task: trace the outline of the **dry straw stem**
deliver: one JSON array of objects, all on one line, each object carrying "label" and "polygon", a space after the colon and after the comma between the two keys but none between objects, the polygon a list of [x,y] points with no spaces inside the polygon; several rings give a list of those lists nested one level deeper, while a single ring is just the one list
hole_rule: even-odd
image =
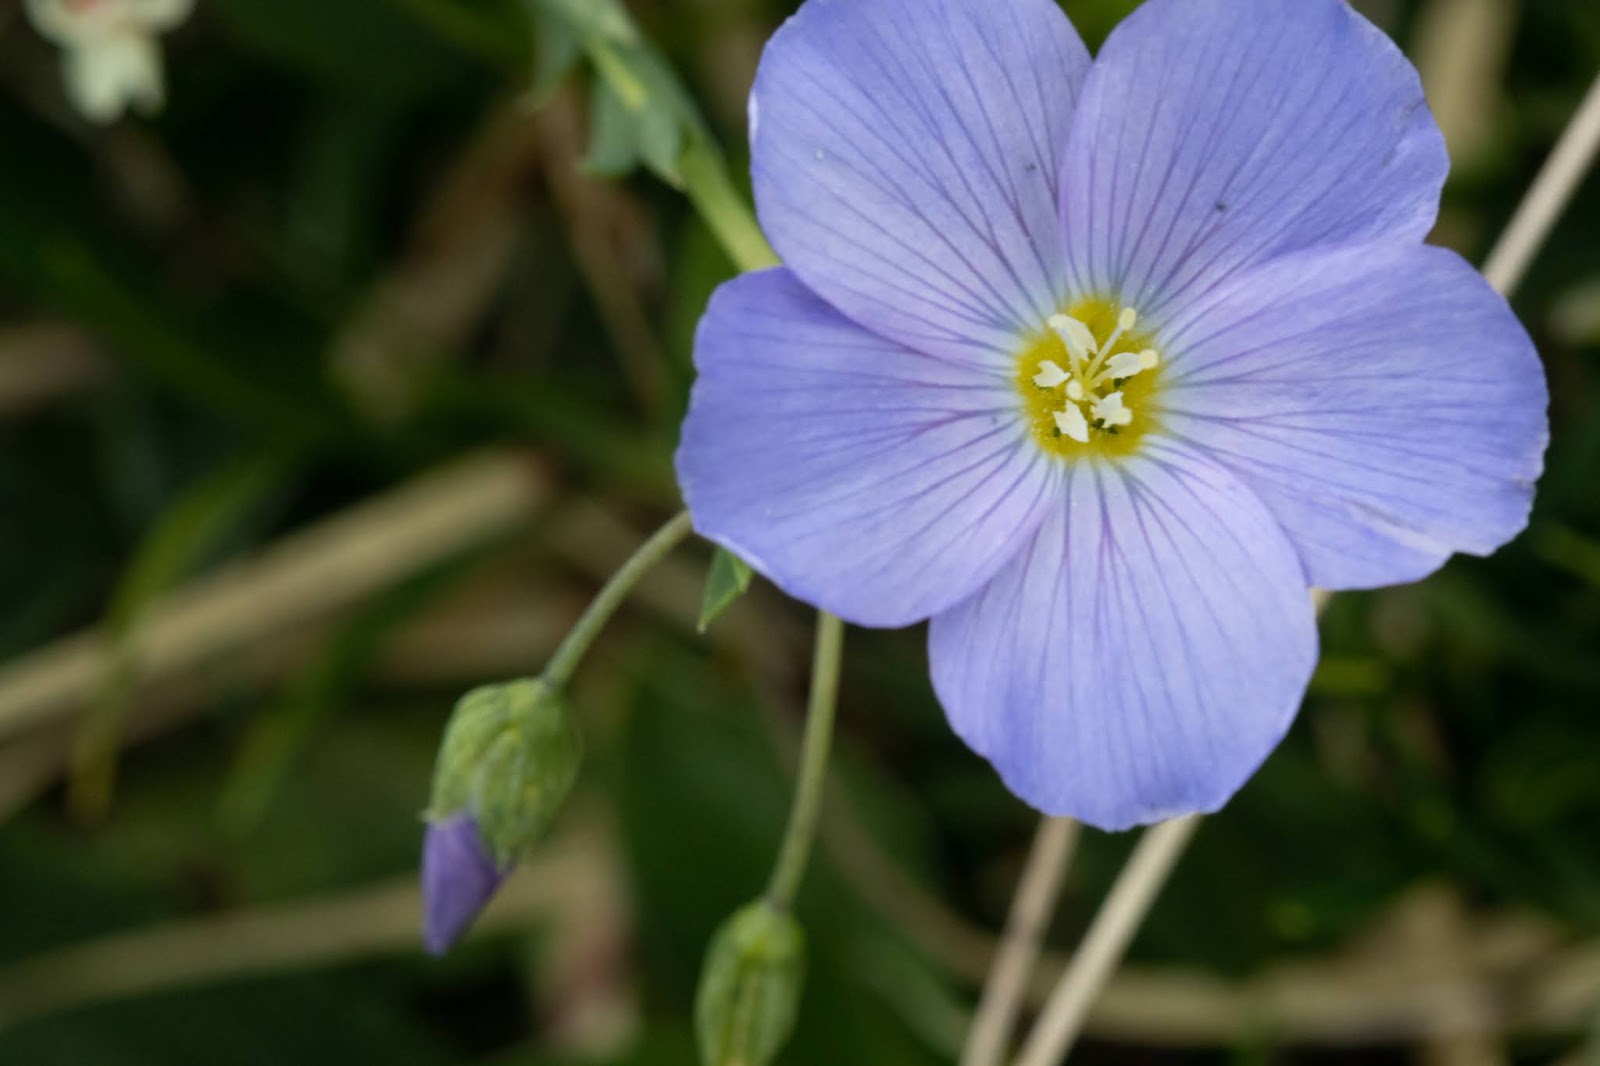
[{"label": "dry straw stem", "polygon": [[[228,567],[156,604],[142,622],[133,642],[130,678],[135,686],[168,681],[268,637],[290,631],[353,604],[433,564],[527,524],[549,500],[549,480],[540,466],[519,453],[488,453],[444,467],[274,544],[259,556]],[[99,631],[88,631],[68,638],[0,669],[0,741],[60,716],[75,715],[92,699],[107,663],[107,643]]]},{"label": "dry straw stem", "polygon": [[1516,212],[1483,268],[1484,275],[1497,290],[1508,295],[1520,284],[1537,254],[1592,166],[1600,146],[1600,77],[1597,77],[1554,151]]},{"label": "dry straw stem", "polygon": [[[525,572],[521,562],[559,561],[593,582],[604,582],[644,538],[634,524],[603,504],[581,500],[561,504],[558,512],[540,518],[540,536],[529,543],[535,553],[515,557],[394,634],[371,673],[374,682],[391,685],[462,686],[530,670],[555,648],[588,601],[590,589],[552,583],[542,572]],[[303,615],[313,621],[279,630],[239,630],[239,644],[225,654],[225,669],[216,669],[221,655],[195,661],[196,668],[149,680],[135,688],[126,739],[137,743],[170,731],[209,707],[223,691],[260,691],[275,685],[316,655],[351,603],[305,602]],[[734,606],[709,636],[714,646],[727,649],[761,675],[788,679],[809,639],[803,624],[775,608],[775,594],[759,587]],[[64,703],[40,725],[0,745],[0,823],[35,797],[62,773],[79,703]],[[631,600],[634,606],[687,633],[695,632],[704,577],[702,564],[687,558],[667,558],[642,580]],[[248,587],[237,593],[244,600],[276,598],[271,589]],[[255,569],[253,581],[269,584],[280,578],[278,571]],[[409,496],[417,507],[431,507],[439,501],[429,493]],[[411,526],[424,518],[391,514],[398,526]],[[538,469],[532,458],[519,455],[508,460]],[[483,479],[477,488],[494,489],[495,479]],[[79,676],[80,685],[94,682],[97,674]],[[342,588],[328,587],[330,596],[344,596]],[[418,560],[418,569],[436,560]]]},{"label": "dry straw stem", "polygon": [[[1133,966],[1111,980],[1088,1020],[1089,1034],[1146,1046],[1225,1047],[1269,1033],[1280,1042],[1356,1046],[1478,1033],[1572,1034],[1588,1029],[1600,990],[1600,943],[1553,952],[1548,928],[1527,919],[1504,917],[1474,922],[1466,962],[1479,979],[1418,981],[1397,972],[1391,934],[1378,930],[1371,945],[1350,957],[1282,965],[1247,982],[1229,982],[1201,972]],[[416,952],[414,885],[386,884],[355,893],[177,922],[62,949],[0,972],[0,1024],[165,989]],[[557,841],[511,884],[478,933],[512,933],[543,923],[575,920],[586,897],[614,898],[620,884],[610,841],[585,835],[605,830],[592,824]],[[947,940],[911,934],[925,951],[958,972],[981,979],[995,944],[969,929]],[[1030,991],[1030,1002],[1040,1001],[1066,960],[1051,955]],[[948,932],[965,930],[958,917]]]},{"label": "dry straw stem", "polygon": [[961,1058],[961,1066],[990,1066],[1004,1058],[1033,971],[1058,900],[1069,862],[1081,829],[1077,822],[1069,818],[1042,818],[998,950]]},{"label": "dry straw stem", "polygon": [[1510,53],[1517,13],[1517,0],[1428,0],[1419,14],[1415,34],[1415,60],[1427,93],[1428,103],[1444,136],[1455,168],[1471,167],[1492,147],[1504,92],[1504,73]]},{"label": "dry straw stem", "polygon": [[77,327],[63,323],[41,322],[0,330],[0,419],[21,414],[48,403],[58,397],[78,390],[103,375],[104,369],[91,338]]},{"label": "dry straw stem", "polygon": [[[46,1014],[168,989],[343,963],[379,955],[418,952],[417,916],[421,911],[420,889],[413,878],[345,894],[202,917],[111,937],[60,950],[0,972],[0,1029]],[[619,889],[623,881],[607,836],[584,825],[549,843],[511,879],[475,926],[474,936],[525,929],[545,919],[565,926],[600,916],[613,925],[627,912]]]},{"label": "dry straw stem", "polygon": [[1019,1066],[1056,1066],[1081,1030],[1097,994],[1113,972],[1200,820],[1196,815],[1161,823],[1144,833],[1075,955],[1069,969],[1046,1004],[1038,1024],[1027,1039],[1018,1061]]}]

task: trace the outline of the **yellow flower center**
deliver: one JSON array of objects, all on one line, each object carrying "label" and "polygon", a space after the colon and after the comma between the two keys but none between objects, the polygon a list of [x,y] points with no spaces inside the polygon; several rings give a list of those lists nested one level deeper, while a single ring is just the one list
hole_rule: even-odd
[{"label": "yellow flower center", "polygon": [[1145,434],[1154,427],[1154,402],[1162,367],[1161,353],[1153,347],[1153,335],[1139,330],[1137,312],[1101,297],[1082,300],[1050,319],[1046,329],[1019,354],[1016,382],[1033,436],[1046,451],[1070,459],[1094,456],[1120,457],[1134,453]]}]

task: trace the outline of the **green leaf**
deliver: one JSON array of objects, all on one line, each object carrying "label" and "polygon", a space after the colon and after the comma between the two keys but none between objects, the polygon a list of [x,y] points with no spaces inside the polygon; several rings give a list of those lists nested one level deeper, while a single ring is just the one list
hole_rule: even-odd
[{"label": "green leaf", "polygon": [[534,77],[525,97],[528,106],[538,108],[546,104],[583,55],[583,41],[569,24],[561,21],[551,20],[543,25],[537,38],[534,62]]},{"label": "green leaf", "polygon": [[544,14],[549,20],[565,23],[583,37],[591,37],[620,44],[633,45],[640,41],[640,37],[625,9],[617,0],[535,0],[535,11]]},{"label": "green leaf", "polygon": [[626,106],[608,82],[600,80],[594,83],[591,95],[590,136],[587,153],[581,165],[583,171],[591,176],[613,178],[626,176],[636,168],[642,160],[633,118]]},{"label": "green leaf", "polygon": [[700,632],[704,633],[715,620],[741,596],[747,592],[752,581],[753,571],[742,559],[725,549],[718,547],[715,553],[707,576],[698,626]]},{"label": "green leaf", "polygon": [[581,43],[598,76],[589,154],[584,167],[592,174],[620,177],[642,163],[668,184],[682,186],[681,159],[689,145],[711,143],[706,124],[670,66],[642,40],[623,9],[611,0],[539,0],[535,10],[545,16],[544,31],[562,33]]}]

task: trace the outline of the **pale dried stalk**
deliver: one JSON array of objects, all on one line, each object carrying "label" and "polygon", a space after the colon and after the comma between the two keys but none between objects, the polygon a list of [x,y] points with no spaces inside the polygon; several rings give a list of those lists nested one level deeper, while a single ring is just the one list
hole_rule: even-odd
[{"label": "pale dried stalk", "polygon": [[[172,679],[218,656],[249,648],[255,641],[293,629],[360,600],[439,561],[505,533],[530,520],[547,501],[550,489],[542,471],[526,454],[492,453],[456,462],[283,540],[253,559],[238,563],[171,596],[151,609],[134,638],[130,684],[141,685]],[[97,629],[68,637],[0,669],[0,740],[55,718],[76,714],[93,698],[106,667],[107,644]]]},{"label": "pale dried stalk", "polygon": [[1058,899],[1065,874],[1080,831],[1080,824],[1070,818],[1042,818],[996,956],[961,1058],[961,1066],[990,1066],[1001,1061],[1007,1052],[1013,1030]]},{"label": "pale dried stalk", "polygon": [[[420,889],[414,878],[353,892],[178,921],[63,948],[0,971],[0,1028],[59,1011],[161,990],[339,963],[391,953],[418,953],[417,916],[421,910]],[[474,937],[529,927],[542,920],[558,925],[600,908],[612,916],[625,912],[620,890],[622,879],[606,835],[586,825],[543,847],[504,887],[475,926]]]},{"label": "pale dried stalk", "polygon": [[1017,1066],[1057,1066],[1078,1035],[1100,989],[1111,976],[1200,820],[1197,815],[1161,823],[1144,833],[1130,861],[1122,871],[1074,957],[1068,971],[1045,1006],[1041,1019],[1026,1041]]},{"label": "pale dried stalk", "polygon": [[1590,169],[1600,148],[1600,77],[1597,77],[1544,167],[1527,194],[1483,267],[1484,275],[1497,290],[1508,295],[1519,286],[1537,254]]}]

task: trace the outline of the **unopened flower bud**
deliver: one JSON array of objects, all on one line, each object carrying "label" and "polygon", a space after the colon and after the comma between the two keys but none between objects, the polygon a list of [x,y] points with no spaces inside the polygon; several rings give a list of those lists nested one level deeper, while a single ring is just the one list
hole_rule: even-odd
[{"label": "unopened flower bud", "polygon": [[423,860],[424,936],[427,949],[440,954],[461,935],[492,896],[516,860],[535,845],[561,807],[576,779],[581,759],[581,742],[561,695],[541,680],[522,680],[473,690],[459,702],[446,731],[437,762]]},{"label": "unopened flower bud", "polygon": [[740,909],[717,931],[708,953],[697,994],[695,1022],[703,1066],[767,1066],[787,1042],[795,1026],[804,975],[804,932],[796,920],[788,913],[762,900]]},{"label": "unopened flower bud", "polygon": [[476,819],[469,814],[462,813],[428,825],[422,857],[423,915],[423,940],[425,949],[434,956],[443,955],[465,932],[497,891],[510,869],[497,865],[485,849]]}]

